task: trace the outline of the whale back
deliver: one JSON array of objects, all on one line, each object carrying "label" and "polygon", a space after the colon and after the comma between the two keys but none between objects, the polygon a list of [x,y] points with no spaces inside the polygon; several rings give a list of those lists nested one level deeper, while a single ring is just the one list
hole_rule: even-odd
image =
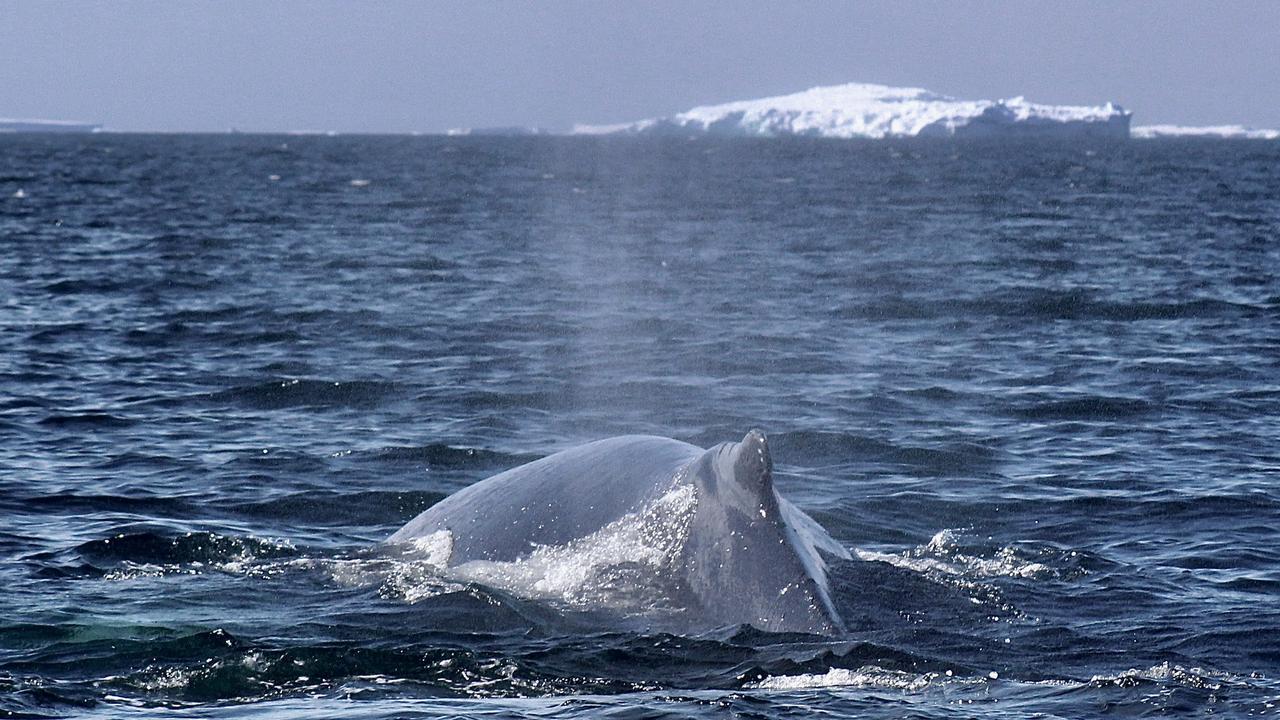
[{"label": "whale back", "polygon": [[817,523],[777,494],[773,484],[773,465],[764,434],[753,430],[740,442],[723,443],[707,450],[671,439],[648,436],[624,436],[580,446],[507,471],[463,489],[426,510],[389,538],[391,543],[412,543],[433,565],[449,567],[450,575],[575,608],[609,609],[640,620],[646,628],[688,633],[747,623],[768,631],[831,634],[843,631],[843,624],[831,601],[821,551],[847,558],[848,554]]},{"label": "whale back", "polygon": [[447,529],[452,543],[446,564],[452,566],[472,561],[513,562],[540,546],[559,546],[589,535],[625,515],[637,513],[670,489],[679,470],[703,452],[701,448],[668,438],[649,436],[621,436],[591,443],[563,451],[501,473],[459,491],[427,509],[388,539],[391,543],[406,542]]}]

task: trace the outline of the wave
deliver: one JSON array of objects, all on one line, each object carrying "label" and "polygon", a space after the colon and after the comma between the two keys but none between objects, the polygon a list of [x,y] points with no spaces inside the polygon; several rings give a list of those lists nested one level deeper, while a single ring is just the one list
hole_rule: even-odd
[{"label": "wave", "polygon": [[833,668],[822,674],[771,675],[757,681],[746,683],[744,688],[767,690],[795,690],[837,687],[915,692],[926,690],[938,677],[949,677],[951,672],[922,674],[884,669],[876,666],[864,666],[857,669]]},{"label": "wave", "polygon": [[[24,647],[26,662],[44,667],[75,662],[79,679],[56,685],[46,707],[70,709],[79,697],[89,708],[125,702],[143,709],[218,702],[247,703],[262,710],[285,698],[358,697],[374,701],[397,698],[554,698],[563,694],[599,696],[624,693],[628,706],[662,688],[709,687],[737,693],[808,693],[833,687],[912,695],[937,690],[1015,698],[1038,689],[1075,693],[1074,703],[1158,688],[1258,692],[1247,680],[1173,663],[1086,679],[1049,678],[1007,666],[1018,655],[976,653],[962,660],[934,656],[920,630],[900,648],[852,637],[827,641],[765,633],[748,627],[694,638],[613,631],[584,633],[563,617],[462,578],[448,576],[432,563],[368,551],[346,556],[321,556],[280,541],[202,533],[138,531],[80,544],[75,550],[99,564],[116,564],[104,581],[149,582],[166,574],[181,584],[197,579],[171,576],[215,572],[247,578],[252,596],[272,589],[258,584],[278,579],[282,586],[296,586],[303,575],[327,579],[326,606],[303,608],[296,636],[254,637],[250,631],[226,626],[192,632],[182,627],[54,625],[0,626],[0,642]],[[992,551],[955,530],[943,530],[892,566],[912,573],[983,580],[992,578],[1037,579],[1057,577],[1057,562],[1025,556],[1022,550]],[[18,709],[36,696],[22,677],[0,677],[0,687],[9,692],[0,709]],[[904,596],[936,609],[935,597],[889,590],[888,616],[906,611]],[[983,617],[994,610],[985,604],[973,611]],[[981,642],[966,632],[956,642]],[[873,582],[856,601],[876,592]],[[373,596],[392,602],[376,606]]]},{"label": "wave", "polygon": [[[251,640],[221,628],[157,639],[106,638],[50,646],[44,654],[63,653],[105,672],[91,684],[97,699],[127,703],[143,708],[181,707],[191,703],[232,702],[258,702],[289,697],[375,695],[393,697],[429,689],[429,695],[439,698],[556,696],[568,693],[619,693],[641,689],[635,684],[620,680],[596,679],[588,674],[568,678],[539,668],[536,662],[509,658],[497,652],[454,647],[370,647],[344,642],[325,645],[295,646]],[[64,706],[75,707],[64,684],[53,696]],[[14,691],[29,692],[20,678]]]},{"label": "wave", "polygon": [[239,386],[209,394],[205,397],[214,402],[226,402],[255,409],[282,409],[296,407],[344,408],[365,409],[375,407],[393,398],[404,396],[404,388],[396,383],[383,381],[343,381],[286,379]]},{"label": "wave", "polygon": [[784,459],[788,465],[811,467],[845,465],[853,463],[883,463],[904,466],[932,473],[945,474],[988,470],[1001,461],[1003,452],[989,444],[974,442],[952,442],[929,446],[900,445],[876,438],[847,433],[802,430],[770,434],[770,443],[776,457]]},{"label": "wave", "polygon": [[1097,298],[1098,291],[1087,289],[1049,290],[1038,288],[1012,289],[981,298],[952,298],[943,300],[896,298],[855,306],[847,306],[837,311],[839,317],[872,321],[988,318],[1024,320],[1091,320],[1117,322],[1134,322],[1158,320],[1257,317],[1270,312],[1265,306],[1207,298],[1164,302],[1139,300],[1125,301]]},{"label": "wave", "polygon": [[1154,689],[1167,696],[1178,690],[1203,691],[1195,694],[1199,702],[1192,706],[1213,706],[1217,701],[1213,694],[1236,691],[1265,691],[1265,686],[1253,679],[1200,667],[1187,667],[1167,661],[1144,669],[1134,669],[1111,675],[1095,675],[1086,680],[1069,678],[1019,679],[1005,677],[997,670],[965,676],[951,670],[923,673],[900,670],[889,670],[873,665],[850,669],[836,667],[821,673],[805,673],[785,675],[771,675],[744,685],[751,689],[792,692],[815,689],[850,688],[894,691],[913,694],[944,687],[954,692],[979,692],[986,696],[1002,694],[1002,690],[1015,696],[1043,693],[1076,703],[1084,697],[1108,698],[1139,706],[1143,705],[1147,693]]},{"label": "wave", "polygon": [[[421,255],[409,258],[392,255],[382,255],[368,254],[337,257],[326,262],[324,266],[329,269],[340,270],[367,270],[372,268],[387,269],[401,269],[414,270],[431,273],[457,269],[461,267],[458,263],[432,255]],[[411,203],[411,207],[419,207],[420,203]]]},{"label": "wave", "polygon": [[152,493],[127,495],[100,493],[84,493],[63,491],[42,494],[24,495],[19,502],[25,508],[65,513],[106,513],[131,514],[146,517],[188,517],[197,514],[201,504],[193,498],[160,495]]},{"label": "wave", "polygon": [[374,450],[352,452],[343,456],[358,462],[363,461],[424,464],[432,468],[465,469],[511,468],[538,459],[541,455],[502,452],[482,448],[462,447],[444,444],[429,444],[421,446],[390,446]]},{"label": "wave", "polygon": [[963,542],[964,534],[952,529],[943,529],[937,533],[924,545],[902,553],[888,553],[865,550],[856,550],[856,556],[863,560],[883,562],[929,576],[946,576],[959,578],[976,579],[1004,577],[1029,579],[1056,577],[1060,574],[1050,565],[1023,557],[1018,549],[1011,546],[1004,546],[991,551],[981,546],[970,548]]},{"label": "wave", "polygon": [[1090,395],[1073,399],[1048,401],[1010,409],[1013,415],[1027,420],[1050,421],[1105,421],[1120,420],[1138,417],[1155,412],[1159,406],[1144,399]]},{"label": "wave", "polygon": [[150,531],[117,533],[111,537],[87,541],[76,546],[75,551],[91,562],[101,565],[128,563],[137,566],[145,565],[174,566],[193,563],[216,564],[253,559],[290,557],[297,554],[295,546],[287,541],[248,537],[222,535],[210,532],[189,532],[174,536]]},{"label": "wave", "polygon": [[62,429],[95,428],[113,428],[126,427],[137,424],[136,420],[119,416],[104,412],[91,411],[86,412],[66,414],[52,414],[38,421],[39,425]]},{"label": "wave", "polygon": [[445,497],[444,493],[425,491],[383,491],[341,492],[308,491],[256,500],[220,505],[223,510],[237,517],[302,521],[309,525],[336,526],[380,525],[397,520],[407,521]]},{"label": "wave", "polygon": [[75,322],[67,323],[50,323],[39,325],[27,336],[27,340],[45,345],[53,345],[62,341],[66,341],[82,334],[102,332],[100,328],[93,327],[91,323]]},{"label": "wave", "polygon": [[90,294],[97,293],[104,294],[116,292],[133,287],[135,283],[125,280],[113,278],[91,278],[87,279],[68,279],[55,282],[44,287],[45,292],[55,295]]}]

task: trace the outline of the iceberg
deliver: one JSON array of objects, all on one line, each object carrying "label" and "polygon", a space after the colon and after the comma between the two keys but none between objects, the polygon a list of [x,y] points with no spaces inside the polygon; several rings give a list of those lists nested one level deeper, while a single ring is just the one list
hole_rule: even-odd
[{"label": "iceberg", "polygon": [[962,100],[918,88],[901,88],[874,84],[850,83],[841,85],[818,87],[794,94],[699,107],[672,116],[611,125],[576,125],[571,132],[582,135],[643,135],[777,137],[784,136],[805,136],[843,138],[951,137],[994,137],[1017,136],[1129,138],[1131,114],[1113,103],[1097,106],[1066,106],[1032,103],[1021,97],[998,100]]},{"label": "iceberg", "polygon": [[1132,128],[1132,137],[1143,139],[1172,138],[1254,139],[1271,140],[1280,139],[1280,130],[1248,128],[1238,125],[1203,126],[1151,125]]},{"label": "iceberg", "polygon": [[494,127],[458,128],[449,129],[445,134],[449,136],[482,136],[517,137],[538,136],[551,134],[547,130],[537,127],[515,126],[498,126]]},{"label": "iceberg", "polygon": [[96,124],[72,121],[36,119],[24,119],[0,118],[0,133],[37,132],[88,133],[101,131],[103,126]]}]

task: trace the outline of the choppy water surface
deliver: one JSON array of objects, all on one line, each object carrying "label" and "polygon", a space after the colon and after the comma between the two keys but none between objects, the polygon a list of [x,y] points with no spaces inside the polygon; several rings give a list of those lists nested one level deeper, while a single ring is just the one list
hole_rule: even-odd
[{"label": "choppy water surface", "polygon": [[[872,717],[1278,713],[1280,679],[1280,144],[1265,142],[1141,142],[1101,145],[434,138],[100,136],[0,137],[0,558],[0,711],[23,716],[545,716],[800,717],[816,711]],[[584,615],[435,574],[429,565],[384,556],[376,544],[444,495],[495,472],[593,438],[647,432],[709,445],[758,426],[769,431],[781,489],[856,555],[832,568],[835,598],[851,629],[846,637],[777,636],[740,627],[691,638],[598,627]]]}]

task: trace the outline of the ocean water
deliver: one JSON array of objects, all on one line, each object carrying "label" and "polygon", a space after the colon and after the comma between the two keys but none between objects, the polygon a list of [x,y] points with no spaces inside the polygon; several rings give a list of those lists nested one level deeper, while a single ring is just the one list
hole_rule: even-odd
[{"label": "ocean water", "polygon": [[[0,715],[24,717],[673,717],[1058,717],[1280,714],[1280,143],[1260,141],[1151,141],[1108,144],[393,137],[131,136],[0,136]],[[432,502],[489,475],[586,440],[645,432],[710,446],[755,427],[768,431],[781,492],[823,524],[856,558],[831,565],[833,594],[850,631],[832,639],[727,628],[689,638],[593,624],[589,606],[551,603],[441,576],[428,564],[386,555],[378,543]]]}]

